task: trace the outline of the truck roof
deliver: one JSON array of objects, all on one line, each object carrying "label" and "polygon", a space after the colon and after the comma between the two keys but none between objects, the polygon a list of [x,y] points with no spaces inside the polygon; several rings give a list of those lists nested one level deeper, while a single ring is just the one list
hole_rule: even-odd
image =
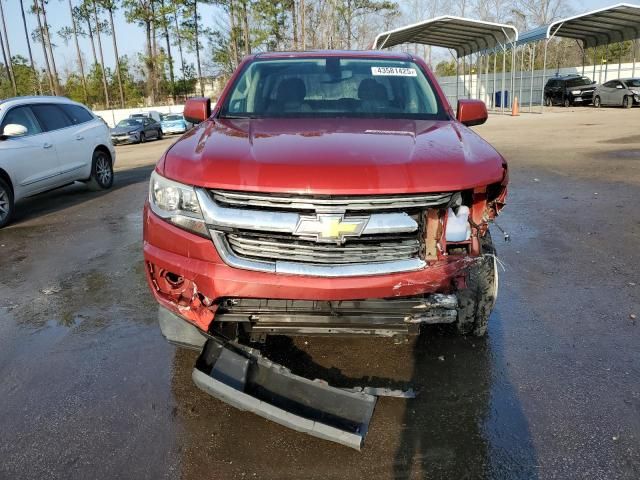
[{"label": "truck roof", "polygon": [[377,57],[377,58],[400,59],[406,60],[413,58],[410,54],[399,52],[395,52],[375,50],[312,50],[308,51],[285,51],[263,52],[252,55],[253,58],[288,58],[297,57],[301,58],[316,57],[352,57],[356,58],[360,57],[365,58]]}]

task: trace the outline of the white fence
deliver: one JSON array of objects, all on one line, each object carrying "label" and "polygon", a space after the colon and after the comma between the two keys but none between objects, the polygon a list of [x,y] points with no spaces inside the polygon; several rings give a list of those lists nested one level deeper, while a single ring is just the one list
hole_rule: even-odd
[{"label": "white fence", "polygon": [[[500,94],[503,90],[507,91],[505,107],[510,108],[514,96],[518,97],[521,110],[527,111],[530,106],[539,106],[542,98],[543,80],[543,70],[534,70],[532,77],[531,71],[515,71],[513,89],[511,85],[511,72],[507,71],[505,75],[504,89],[502,84],[502,71],[497,71],[494,78],[493,73],[488,74],[459,76],[459,98],[476,98],[484,101],[489,108],[500,108],[496,102],[496,93]],[[582,66],[557,69],[548,68],[544,77],[544,81],[558,74],[583,74],[588,77],[600,84],[613,79],[634,77],[640,73],[640,62],[634,67],[633,63],[601,65],[585,65],[584,72]],[[451,104],[455,109],[456,103],[456,76],[451,76],[437,78]]]},{"label": "white fence", "polygon": [[127,118],[132,114],[143,113],[149,111],[156,111],[164,114],[175,113],[183,114],[184,105],[173,105],[171,106],[166,106],[148,107],[124,109],[100,110],[93,111],[95,114],[103,118],[110,127],[114,127],[120,120]]}]

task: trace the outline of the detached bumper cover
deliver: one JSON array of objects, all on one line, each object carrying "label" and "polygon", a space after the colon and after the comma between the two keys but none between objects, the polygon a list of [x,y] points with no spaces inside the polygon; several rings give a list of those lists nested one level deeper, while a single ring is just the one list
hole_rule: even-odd
[{"label": "detached bumper cover", "polygon": [[412,389],[405,391],[371,387],[355,387],[351,389],[335,388],[320,380],[310,380],[291,373],[288,369],[265,358],[256,350],[214,337],[204,335],[192,325],[160,306],[158,318],[161,330],[168,341],[177,345],[202,351],[192,372],[192,379],[199,388],[218,399],[244,411],[248,411],[292,429],[359,450],[363,444],[378,396],[389,396],[399,398],[413,398],[415,394]]},{"label": "detached bumper cover", "polygon": [[361,391],[352,391],[336,388],[318,380],[310,380],[293,374],[287,369],[264,358],[256,351],[233,346],[211,339],[206,344],[192,374],[193,381],[199,388],[222,401],[242,410],[251,412],[292,429],[359,450],[363,444],[378,397]]}]

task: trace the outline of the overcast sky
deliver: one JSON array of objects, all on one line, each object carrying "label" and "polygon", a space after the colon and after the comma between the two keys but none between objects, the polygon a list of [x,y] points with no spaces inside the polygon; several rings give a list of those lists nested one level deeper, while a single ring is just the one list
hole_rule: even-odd
[{"label": "overcast sky", "polygon": [[[60,72],[64,72],[65,66],[75,70],[76,55],[72,43],[67,46],[57,34],[61,27],[69,24],[68,0],[50,0],[47,10],[48,19],[52,29],[51,34],[56,45],[55,52],[56,63]],[[133,56],[144,49],[144,33],[142,28],[134,24],[128,24],[125,20],[121,9],[116,14],[115,21],[120,55]],[[4,6],[11,51],[12,55],[19,54],[28,57],[18,0],[0,0]],[[615,0],[574,0],[573,5],[574,12],[579,13],[605,7],[615,4]],[[212,6],[200,5],[200,10],[203,22],[213,27],[215,26],[216,8]],[[105,57],[105,63],[109,66],[115,65],[111,38],[103,36],[103,49]],[[40,44],[31,43],[36,63],[42,66],[43,60],[42,48]],[[92,56],[88,39],[84,38],[80,40],[85,59]],[[28,13],[27,18],[28,29],[32,32],[36,27],[36,18]],[[24,0],[26,10],[32,3],[32,0]],[[640,4],[640,0],[632,1],[626,3]],[[72,0],[73,5],[77,4],[79,0]]]}]

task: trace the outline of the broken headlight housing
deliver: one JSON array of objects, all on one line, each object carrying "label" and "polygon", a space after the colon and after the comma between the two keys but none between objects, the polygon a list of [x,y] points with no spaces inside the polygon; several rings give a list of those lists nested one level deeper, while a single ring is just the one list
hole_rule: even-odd
[{"label": "broken headlight housing", "polygon": [[154,171],[151,176],[149,190],[149,202],[151,210],[158,216],[180,228],[208,238],[210,236],[204,220],[196,192],[194,187],[170,180],[160,175]]}]

